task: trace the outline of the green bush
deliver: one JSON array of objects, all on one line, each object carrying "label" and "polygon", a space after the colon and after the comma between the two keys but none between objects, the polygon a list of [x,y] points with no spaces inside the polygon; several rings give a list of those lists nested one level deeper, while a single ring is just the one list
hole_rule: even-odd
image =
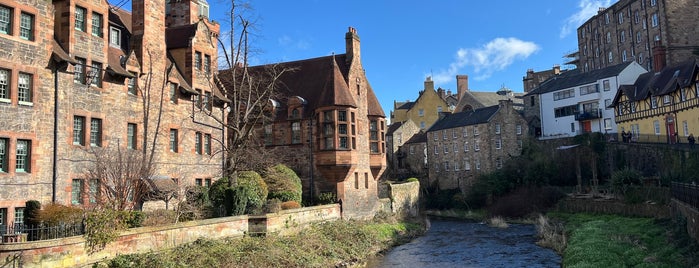
[{"label": "green bush", "polygon": [[244,186],[249,189],[248,202],[248,207],[252,207],[253,209],[262,208],[266,201],[268,194],[268,188],[265,182],[262,178],[257,172],[251,171],[241,171],[238,176],[238,186]]},{"label": "green bush", "polygon": [[39,201],[35,200],[30,200],[25,203],[25,215],[26,219],[25,222],[29,225],[37,225],[41,222],[37,220],[41,209],[41,204]]},{"label": "green bush", "polygon": [[282,202],[295,200],[298,204],[302,202],[302,186],[301,181],[297,174],[290,168],[282,164],[279,164],[267,169],[264,173],[264,180],[270,190],[267,198],[271,199],[275,198],[281,200]]},{"label": "green bush", "polygon": [[213,183],[209,190],[209,197],[212,204],[215,208],[226,207],[226,215],[240,215],[246,213],[260,212],[266,202],[268,193],[268,189],[266,184],[259,174],[253,171],[243,171],[238,173],[238,178],[235,186],[229,188],[229,178],[222,178]]},{"label": "green bush", "polygon": [[331,192],[324,192],[326,193],[321,193],[316,199],[316,204],[321,205],[332,204],[337,202],[337,198],[335,193]]},{"label": "green bush", "polygon": [[639,186],[641,183],[642,176],[640,172],[634,169],[626,168],[617,171],[612,174],[611,182],[613,190],[617,193],[621,194],[625,194],[629,187],[634,185]]},{"label": "green bush", "polygon": [[142,227],[144,221],[146,217],[145,213],[141,211],[120,211],[120,215],[119,216],[121,221],[124,223],[127,228],[131,228]]}]

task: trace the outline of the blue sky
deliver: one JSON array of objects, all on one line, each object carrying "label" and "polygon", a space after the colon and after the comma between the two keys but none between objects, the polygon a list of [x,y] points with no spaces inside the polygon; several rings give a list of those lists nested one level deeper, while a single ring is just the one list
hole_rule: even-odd
[{"label": "blue sky", "polygon": [[[431,76],[436,86],[456,92],[455,75],[468,74],[470,90],[495,92],[504,85],[516,92],[522,92],[522,79],[527,69],[542,70],[549,69],[557,64],[565,68],[563,55],[577,50],[576,28],[596,13],[599,7],[609,7],[614,0],[540,0],[536,1],[504,0],[478,1],[452,0],[435,1],[393,0],[358,0],[350,1],[328,0],[296,0],[292,1],[258,0],[254,1],[237,1],[238,5],[247,4],[251,8],[244,11],[243,15],[254,22],[255,28],[251,40],[255,53],[250,63],[254,65],[311,58],[345,53],[344,35],[350,26],[356,28],[361,41],[362,62],[368,78],[388,118],[394,101],[415,100],[427,76]],[[222,32],[227,30],[230,1],[208,0],[211,7],[210,16],[221,23]]]}]

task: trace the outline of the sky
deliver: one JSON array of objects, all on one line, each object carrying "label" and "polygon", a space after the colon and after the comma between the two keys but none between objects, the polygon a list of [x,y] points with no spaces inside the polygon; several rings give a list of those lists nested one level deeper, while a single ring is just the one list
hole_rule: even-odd
[{"label": "sky", "polygon": [[[292,1],[266,0],[247,1],[236,0],[239,14],[254,22],[250,40],[254,52],[250,64],[255,65],[306,59],[345,53],[345,34],[350,26],[356,29],[361,41],[361,57],[367,78],[378,98],[388,119],[395,101],[415,100],[423,89],[425,78],[431,77],[436,87],[456,92],[456,75],[469,75],[469,90],[495,92],[504,86],[515,92],[523,92],[522,79],[528,69],[539,71],[551,69],[556,64],[565,69],[575,68],[564,64],[567,59],[563,56],[577,50],[576,28],[597,13],[598,7],[607,7],[616,2],[611,0],[542,0],[532,1],[510,0],[474,1],[458,0],[419,1],[411,0],[296,0]],[[221,23],[222,37],[229,28],[230,0],[208,0],[210,7],[210,17]],[[109,0],[113,4],[122,0]]]}]

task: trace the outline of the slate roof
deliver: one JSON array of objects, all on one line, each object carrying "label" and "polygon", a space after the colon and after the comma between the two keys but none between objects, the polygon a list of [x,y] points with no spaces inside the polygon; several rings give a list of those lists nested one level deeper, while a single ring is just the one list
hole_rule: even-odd
[{"label": "slate roof", "polygon": [[487,123],[498,110],[501,106],[497,105],[481,108],[470,111],[448,114],[448,113],[441,119],[434,123],[434,124],[427,132],[437,131],[439,130],[448,129],[465,126]]},{"label": "slate roof", "polygon": [[659,96],[668,94],[680,88],[689,87],[694,82],[694,78],[699,70],[699,62],[695,59],[691,59],[675,65],[665,67],[659,72],[648,72],[640,75],[636,80],[633,85],[626,85],[620,86],[620,90],[618,91],[613,103],[616,104],[623,93],[631,101],[637,101],[645,99],[650,96]]},{"label": "slate roof", "polygon": [[109,12],[108,19],[110,23],[113,23],[120,26],[124,28],[130,33],[132,33],[132,15],[130,12],[120,8],[110,7]]},{"label": "slate roof", "polygon": [[526,94],[526,95],[535,94],[542,94],[564,89],[595,82],[600,79],[617,76],[629,65],[633,63],[633,61],[586,72],[582,72],[578,69],[567,71],[551,77],[543,82],[536,88]]},{"label": "slate roof", "polygon": [[[286,100],[291,97],[298,96],[306,100],[308,104],[302,116],[306,118],[313,116],[316,109],[324,107],[337,106],[358,107],[353,95],[346,81],[348,76],[349,66],[346,62],[346,54],[335,55],[296,61],[248,67],[250,72],[260,74],[271,68],[292,70],[286,72],[279,77],[279,90],[282,97],[278,101],[282,106],[286,105]],[[384,113],[372,88],[368,85],[367,94],[368,115],[385,117]],[[280,109],[277,118],[288,118],[287,109]],[[220,71],[220,77],[226,77],[231,71],[230,69]]]},{"label": "slate roof", "polygon": [[191,39],[194,37],[197,31],[198,23],[197,23],[172,27],[167,27],[165,31],[165,38],[168,49],[172,49],[189,47]]},{"label": "slate roof", "polygon": [[421,130],[419,132],[415,134],[403,144],[425,143],[427,142],[427,136],[425,132]]},{"label": "slate roof", "polygon": [[415,102],[408,101],[406,102],[398,102],[394,105],[395,107],[395,109],[403,109],[408,110],[412,108],[414,106]]}]

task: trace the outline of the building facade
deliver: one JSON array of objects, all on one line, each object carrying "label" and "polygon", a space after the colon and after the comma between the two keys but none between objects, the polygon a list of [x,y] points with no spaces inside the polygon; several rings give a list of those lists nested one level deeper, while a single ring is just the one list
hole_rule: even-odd
[{"label": "building facade", "polygon": [[420,129],[425,130],[432,126],[439,118],[441,112],[450,112],[448,102],[434,89],[434,83],[431,79],[431,77],[427,77],[424,83],[424,89],[420,93],[418,97],[415,101],[398,102],[394,101],[394,109],[391,113],[391,123],[398,122],[403,122],[409,119],[413,121]]},{"label": "building facade", "polygon": [[588,71],[607,67],[630,61],[635,61],[649,70],[658,69],[654,65],[663,66],[677,64],[690,57],[697,57],[693,54],[699,43],[699,30],[696,26],[696,19],[699,15],[699,1],[636,0],[621,0],[607,8],[600,8],[597,14],[584,23],[577,29],[579,56],[578,68]]},{"label": "building facade", "polygon": [[463,192],[467,192],[479,175],[488,173],[501,168],[510,157],[520,155],[523,142],[526,136],[527,130],[526,123],[520,113],[515,109],[511,100],[501,100],[498,105],[458,113],[448,114],[426,132],[428,181],[425,185],[442,189],[459,189]]},{"label": "building facade", "polygon": [[[56,1],[11,1],[1,0],[0,16],[9,20],[0,20],[0,108],[3,114],[0,123],[0,225],[8,226],[23,223],[23,208],[26,201],[37,200],[44,204],[53,203],[89,207],[99,202],[102,190],[107,186],[86,178],[94,162],[95,152],[105,152],[118,148],[128,151],[145,151],[153,153],[153,177],[167,178],[180,185],[206,184],[222,173],[222,129],[208,114],[221,114],[222,94],[210,86],[209,79],[216,71],[218,24],[209,21],[207,13],[200,13],[200,7],[207,4],[204,0],[172,1],[168,4],[159,0],[135,0],[130,12],[111,6],[105,1],[70,0]],[[187,12],[191,16],[172,16],[174,11]]]},{"label": "building facade", "polygon": [[407,168],[408,164],[406,161],[407,153],[406,155],[405,143],[422,130],[411,120],[409,118],[407,121],[394,123],[390,125],[386,133],[386,145],[387,149],[386,153],[387,161],[387,172],[383,174],[396,178],[395,176],[401,177],[410,173]]},{"label": "building facade", "polygon": [[563,73],[548,80],[527,94],[530,98],[535,95],[539,102],[542,138],[551,138],[570,137],[589,132],[609,133],[615,132],[617,128],[614,119],[614,112],[611,106],[615,95],[620,85],[633,83],[639,75],[647,71],[636,62],[628,62],[588,72],[581,72],[577,69]]},{"label": "building facade", "polygon": [[[285,72],[280,78],[280,84],[285,87],[275,101],[274,120],[263,127],[261,135],[265,145],[270,148],[279,148],[291,155],[290,166],[294,167],[302,179],[304,192],[316,197],[323,194],[335,195],[342,204],[344,218],[363,218],[372,217],[378,204],[378,180],[386,169],[386,153],[385,134],[387,130],[385,115],[366,76],[361,60],[360,39],[355,28],[350,27],[345,36],[347,53],[290,62],[275,63],[276,67],[295,71]],[[251,66],[250,71],[263,70],[270,66]]]},{"label": "building facade", "polygon": [[689,135],[699,134],[699,66],[697,60],[688,60],[682,63],[666,67],[659,72],[650,72],[640,75],[633,84],[623,85],[614,99],[613,104],[618,131],[632,132],[631,141],[636,142],[672,143],[686,143]]}]

